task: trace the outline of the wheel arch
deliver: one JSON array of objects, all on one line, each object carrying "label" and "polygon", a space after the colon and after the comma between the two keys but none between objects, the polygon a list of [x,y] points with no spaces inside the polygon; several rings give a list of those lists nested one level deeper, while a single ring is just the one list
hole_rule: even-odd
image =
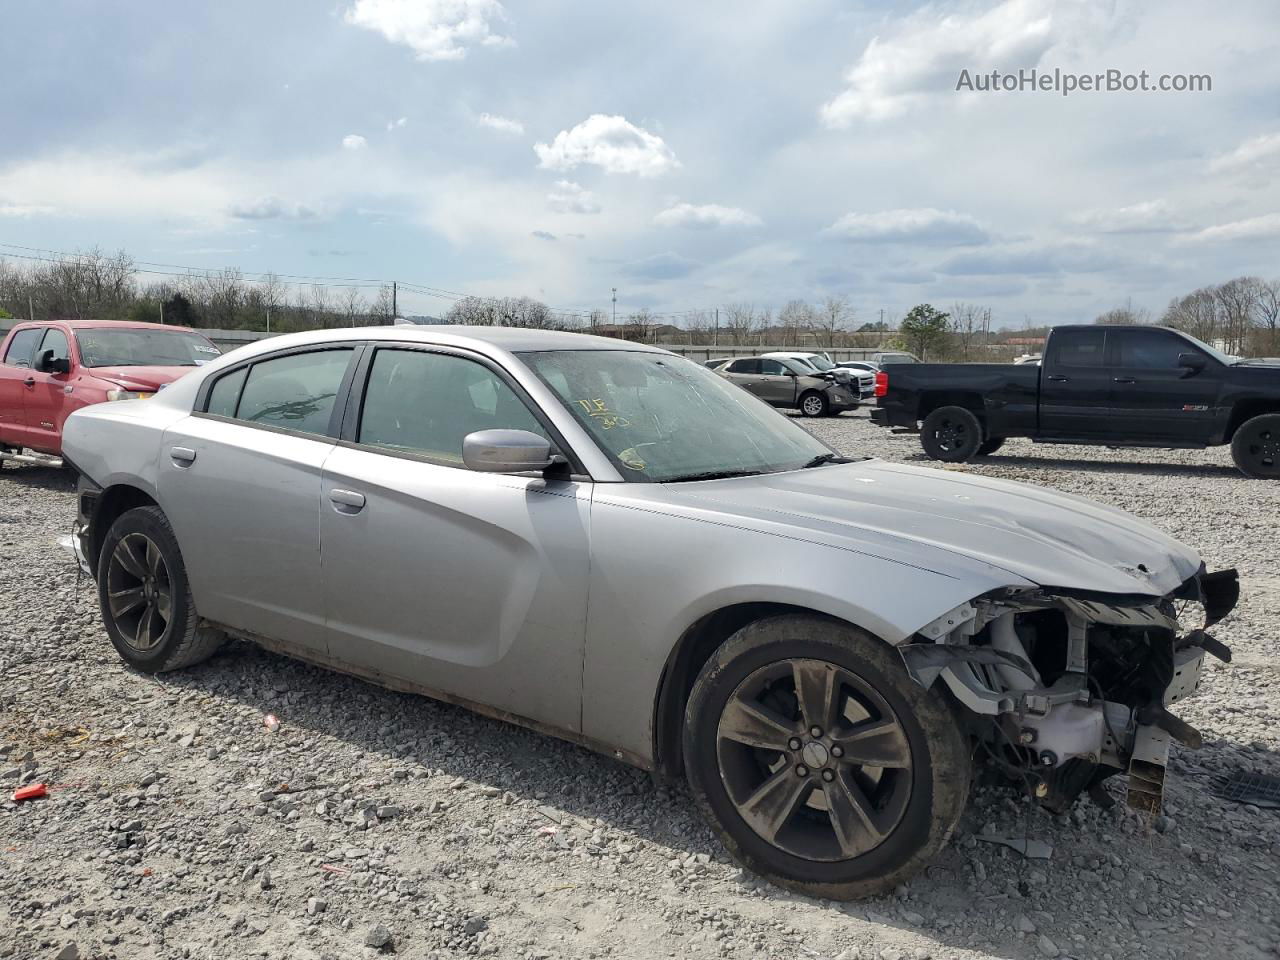
[{"label": "wheel arch", "polygon": [[986,421],[986,413],[981,394],[975,391],[953,390],[927,390],[921,392],[917,410],[917,419],[922,421],[937,409],[949,406],[957,406],[968,410],[974,414],[985,427]]},{"label": "wheel arch", "polygon": [[734,603],[703,615],[685,629],[672,648],[661,675],[653,706],[654,770],[661,778],[676,779],[683,775],[683,753],[682,740],[685,707],[699,672],[714,652],[739,630],[751,623],[780,614],[804,614],[843,623],[852,622],[827,612],[798,604],[770,601]]},{"label": "wheel arch", "polygon": [[1232,407],[1226,431],[1224,437],[1224,443],[1230,443],[1239,427],[1254,417],[1266,414],[1275,414],[1280,413],[1280,399],[1274,398],[1251,398],[1237,401]]},{"label": "wheel arch", "polygon": [[[141,486],[128,482],[121,482],[106,487],[93,496],[91,504],[87,505],[87,515],[90,519],[89,554],[87,558],[91,570],[97,570],[98,559],[108,531],[117,518],[129,510],[140,507],[159,505],[153,494]],[[86,509],[83,499],[88,495],[82,495],[82,512]]]}]

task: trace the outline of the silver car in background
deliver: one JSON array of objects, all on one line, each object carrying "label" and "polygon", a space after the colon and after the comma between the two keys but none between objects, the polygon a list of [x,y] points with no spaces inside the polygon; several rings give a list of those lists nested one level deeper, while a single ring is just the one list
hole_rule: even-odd
[{"label": "silver car in background", "polygon": [[1195,738],[1165,707],[1194,691],[1204,651],[1224,652],[1203,629],[1183,630],[1174,601],[1198,601],[1209,625],[1235,603],[1235,573],[1207,574],[1197,554],[1125,513],[1041,488],[877,460],[846,460],[762,401],[694,362],[655,348],[575,334],[493,328],[403,327],[320,331],[264,340],[215,360],[153,397],[78,410],[66,423],[65,454],[81,475],[75,550],[96,579],[106,632],[124,661],[145,672],[178,669],[211,656],[227,634],[402,690],[423,693],[560,736],[667,777],[687,776],[693,796],[733,857],[779,884],[820,897],[847,898],[890,890],[923,867],[947,840],[965,805],[975,749],[1058,810],[1114,772],[1128,771],[1131,802],[1157,808],[1169,738]]}]

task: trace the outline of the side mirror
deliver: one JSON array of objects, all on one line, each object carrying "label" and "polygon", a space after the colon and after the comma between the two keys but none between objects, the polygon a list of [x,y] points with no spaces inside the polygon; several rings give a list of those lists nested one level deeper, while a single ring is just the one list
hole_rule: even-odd
[{"label": "side mirror", "polygon": [[59,374],[65,374],[70,372],[70,358],[55,358],[53,350],[46,350],[41,353],[35,368],[40,372]]},{"label": "side mirror", "polygon": [[1206,365],[1206,361],[1204,357],[1197,353],[1179,353],[1177,362],[1178,366],[1184,370],[1183,377],[1190,377],[1203,370]]},{"label": "side mirror", "polygon": [[467,468],[478,472],[513,473],[545,470],[556,462],[551,453],[551,446],[548,440],[529,431],[506,429],[491,429],[470,433],[463,439],[463,461]]}]

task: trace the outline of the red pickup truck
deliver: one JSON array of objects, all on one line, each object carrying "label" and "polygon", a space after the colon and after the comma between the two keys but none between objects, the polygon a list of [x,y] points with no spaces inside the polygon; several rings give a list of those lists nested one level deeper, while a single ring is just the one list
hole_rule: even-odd
[{"label": "red pickup truck", "polygon": [[[20,323],[11,330],[0,347],[0,459],[53,464],[61,455],[62,426],[69,413],[86,405],[149,396],[191,370],[217,357],[221,351],[203,336],[187,328],[145,323],[76,320]],[[23,455],[24,447],[36,452],[37,456]]]}]

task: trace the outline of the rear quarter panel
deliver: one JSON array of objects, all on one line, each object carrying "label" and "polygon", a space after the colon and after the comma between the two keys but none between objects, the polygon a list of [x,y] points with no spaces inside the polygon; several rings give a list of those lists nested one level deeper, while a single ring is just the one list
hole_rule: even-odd
[{"label": "rear quarter panel", "polygon": [[164,429],[185,414],[147,399],[98,403],[73,412],[63,425],[63,453],[76,468],[104,489],[122,483],[139,488],[157,501],[157,471],[160,443]]}]

